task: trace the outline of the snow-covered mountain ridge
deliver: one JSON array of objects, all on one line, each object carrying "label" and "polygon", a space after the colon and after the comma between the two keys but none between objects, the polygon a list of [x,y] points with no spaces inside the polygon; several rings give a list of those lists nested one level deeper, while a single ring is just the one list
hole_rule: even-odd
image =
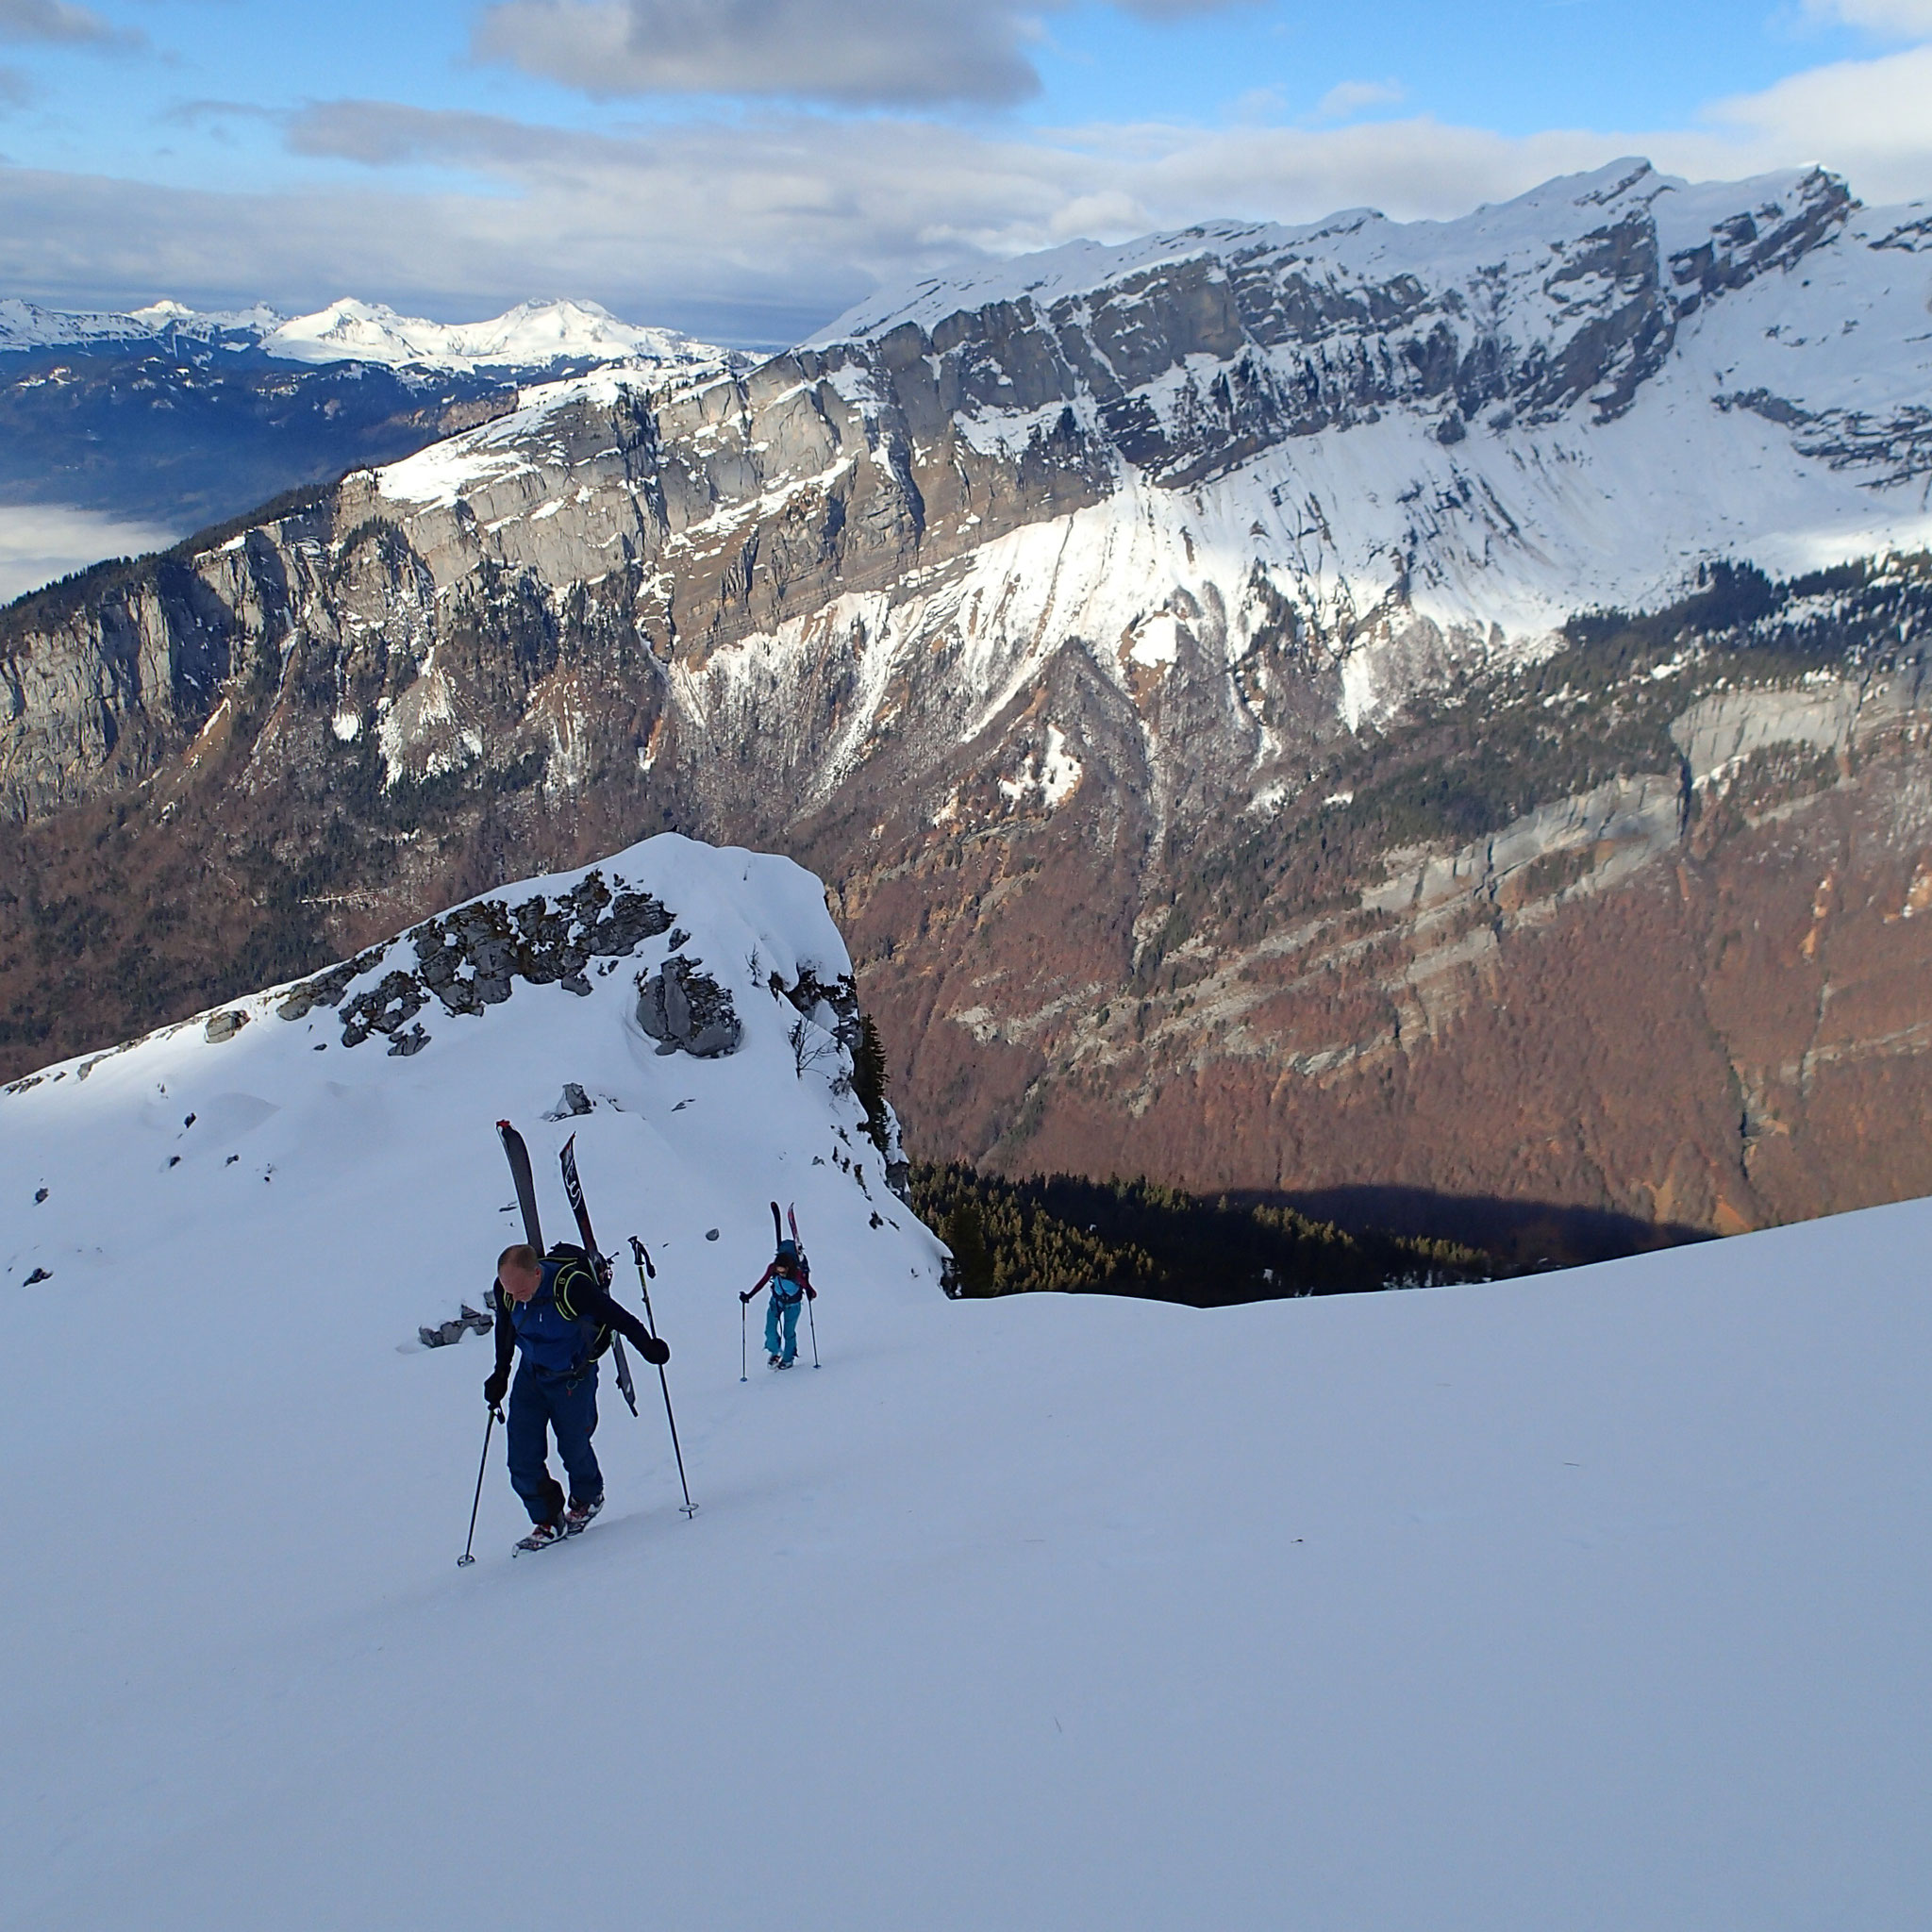
[{"label": "snow-covered mountain ridge", "polygon": [[[508,887],[436,920],[500,907],[523,941],[583,949],[589,991],[522,976],[477,1013],[425,1008],[427,1045],[343,1044],[343,1008],[427,960],[414,938],[388,941],[333,1008],[283,1016],[284,987],[0,1094],[0,1451],[12,1502],[0,1589],[0,1924],[22,1932],[243,1932],[372,1926],[917,1926],[923,1931],[1402,1926],[1411,1932],[1913,1923],[1932,1873],[1921,1815],[1927,1429],[1932,1307],[1918,1284],[1932,1210],[1924,1202],[1528,1282],[1201,1310],[1074,1295],[948,1302],[933,1241],[879,1186],[854,1101],[787,1044],[798,1010],[768,983],[840,978],[846,956],[813,879],[784,860],[657,839],[589,868]],[[519,1222],[492,1123],[508,1115],[528,1137],[548,1235],[570,1230],[557,1153],[569,1134],[622,1302],[642,1307],[625,1237],[641,1236],[696,1517],[687,1522],[658,1378],[641,1374],[635,1421],[604,1377],[598,1440],[608,1507],[582,1538],[513,1562],[523,1521],[490,1435],[472,1567],[459,1569],[484,1438],[485,1342],[423,1348],[418,1330],[475,1303]],[[812,1259],[820,1369],[741,1377],[736,1304],[771,1257],[767,1200],[794,1201]],[[638,982],[680,945],[731,991],[745,1035],[733,1055],[668,1054],[637,1022]],[[562,1768],[568,1855],[504,1848],[509,1761]]]},{"label": "snow-covered mountain ridge", "polygon": [[[35,1177],[30,1220],[8,1224],[6,1278],[63,1278],[99,1267],[101,1222],[85,1177],[102,1158],[102,1133],[130,1135],[117,1228],[225,1209],[250,1182],[302,1189],[305,1154],[338,1176],[370,1158],[393,1124],[467,1121],[478,1130],[508,1112],[531,1129],[570,1110],[566,1084],[581,1091],[572,1122],[590,1161],[604,1142],[632,1198],[643,1174],[672,1244],[741,1214],[734,1187],[797,1197],[808,1221],[833,1241],[867,1232],[898,1276],[908,1261],[938,1290],[937,1247],[892,1191],[904,1166],[891,1107],[871,1121],[851,1084],[860,1024],[849,958],[817,880],[788,859],[660,835],[589,867],[500,887],[310,978],[268,989],[112,1049],[49,1067],[0,1090],[0,1138],[8,1172]],[[504,1179],[499,1160],[467,1175],[463,1193],[489,1202],[475,1238],[489,1245]],[[451,1243],[461,1242],[461,1208],[425,1199],[425,1213]],[[431,1289],[422,1320],[432,1325],[456,1310],[447,1291]],[[751,1146],[774,1171],[755,1180],[741,1150]],[[707,1181],[682,1170],[708,1157],[718,1163]],[[734,1249],[765,1225],[734,1230]]]},{"label": "snow-covered mountain ridge", "polygon": [[[515,408],[520,391],[582,369],[621,369],[641,389],[706,380],[749,366],[750,358],[663,329],[624,324],[592,303],[528,302],[485,323],[449,325],[403,316],[381,305],[343,299],[314,314],[288,320],[264,307],[230,313],[197,313],[170,301],[121,315],[66,313],[0,301],[0,526],[62,532],[48,559],[63,551],[75,570],[98,559],[85,545],[130,541],[131,531],[92,528],[99,517],[136,526],[144,541],[184,537],[356,468],[386,462]],[[8,573],[0,600],[38,586],[25,570]]]},{"label": "snow-covered mountain ridge", "polygon": [[[659,418],[657,491],[664,502],[633,541],[664,560],[665,628],[774,641],[778,675],[798,655],[782,615],[813,624],[840,592],[885,589],[887,640],[913,657],[975,609],[1002,612],[994,629],[975,625],[994,708],[1039,659],[1025,640],[1076,633],[1131,656],[1141,625],[1175,618],[1213,655],[1239,664],[1285,604],[1322,643],[1345,717],[1400,700],[1431,661],[1536,639],[1578,607],[1652,605],[1682,590],[1700,559],[1743,556],[1794,572],[1928,540],[1932,363],[1924,209],[1860,210],[1839,180],[1819,171],[1692,189],[1633,162],[1558,183],[1455,223],[1401,225],[1361,213],[1296,230],[1224,225],[1108,251],[1083,243],[998,273],[867,304],[738,391]],[[526,543],[518,499],[551,494],[557,398],[531,415],[383,472],[377,493],[435,541],[424,511],[468,503],[485,534],[476,550],[567,582],[582,568],[556,551],[569,522]],[[875,572],[843,564],[758,612],[758,551],[818,498],[850,508],[877,473],[879,510],[910,526]],[[750,542],[749,624],[711,614],[709,576],[688,551],[731,562]],[[565,465],[608,542],[597,475]]]},{"label": "snow-covered mountain ridge", "polygon": [[230,354],[253,350],[272,359],[308,364],[360,361],[387,367],[469,374],[512,370],[540,371],[560,362],[628,364],[709,376],[750,365],[745,354],[703,343],[674,330],[624,323],[593,301],[525,301],[491,320],[454,325],[401,315],[388,306],[344,297],[311,314],[290,318],[262,304],[243,311],[196,311],[168,299],[122,314],[47,309],[15,297],[0,301],[0,353],[66,347],[195,342]]},{"label": "snow-covered mountain ridge", "polygon": [[[1926,216],[1864,209],[1819,170],[1693,189],[1635,163],[1564,180],[1457,223],[1396,225],[1357,213],[1298,230],[1224,225],[1117,251],[1081,248],[959,286],[880,298],[824,338],[726,380],[651,385],[616,367],[521,390],[518,408],[177,558],[18,607],[0,628],[14,708],[0,726],[0,778],[12,814],[81,827],[34,842],[37,896],[10,909],[21,1063],[108,988],[156,979],[68,974],[67,961],[141,942],[125,900],[102,907],[84,853],[124,840],[199,902],[241,878],[254,939],[289,971],[362,945],[498,868],[593,852],[656,824],[800,853],[840,891],[874,1004],[933,1152],[1270,1191],[1410,1187],[1450,1201],[1533,1198],[1635,1225],[1740,1226],[1922,1189],[1916,1142],[1890,1123],[1922,1078],[1923,669],[1928,528]],[[1674,1041],[1670,1079],[1643,1082],[1611,1046],[1620,1028]],[[161,940],[194,1006],[218,957],[181,926]],[[1771,952],[1744,979],[1727,908],[1741,894]],[[1507,1134],[1528,1091],[1563,1124],[1520,1147]]]}]

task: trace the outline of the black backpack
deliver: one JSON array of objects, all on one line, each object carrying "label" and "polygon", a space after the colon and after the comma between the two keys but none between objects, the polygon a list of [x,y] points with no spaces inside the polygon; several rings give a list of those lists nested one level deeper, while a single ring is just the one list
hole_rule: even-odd
[{"label": "black backpack", "polygon": [[557,1263],[551,1289],[553,1303],[564,1320],[576,1323],[586,1341],[585,1361],[597,1360],[608,1351],[612,1338],[612,1329],[579,1312],[571,1300],[569,1283],[580,1268],[600,1287],[607,1287],[602,1270],[587,1250],[577,1243],[559,1241],[552,1244],[544,1257],[545,1264]]}]

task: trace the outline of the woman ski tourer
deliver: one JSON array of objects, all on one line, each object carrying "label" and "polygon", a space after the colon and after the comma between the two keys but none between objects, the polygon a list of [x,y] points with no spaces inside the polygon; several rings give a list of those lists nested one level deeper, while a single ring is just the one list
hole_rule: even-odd
[{"label": "woman ski tourer", "polygon": [[[660,1366],[669,1360],[669,1347],[610,1297],[594,1265],[581,1250],[562,1243],[541,1257],[529,1244],[514,1244],[499,1257],[494,1292],[496,1364],[482,1391],[493,1410],[508,1391],[508,1460],[511,1485],[529,1514],[533,1530],[516,1545],[519,1551],[541,1549],[585,1528],[603,1507],[604,1482],[591,1439],[597,1425],[596,1396],[599,1359],[614,1331],[631,1342],[647,1361]],[[548,1433],[552,1431],[571,1486],[567,1497],[547,1466]],[[520,1350],[523,1359],[510,1388],[511,1352]]]},{"label": "woman ski tourer", "polygon": [[816,1300],[816,1293],[810,1284],[808,1263],[795,1240],[780,1240],[774,1258],[758,1283],[741,1295],[741,1302],[747,1305],[760,1292],[770,1288],[765,1334],[769,1368],[788,1371],[795,1362],[797,1352],[796,1333],[800,1308],[807,1298]]}]

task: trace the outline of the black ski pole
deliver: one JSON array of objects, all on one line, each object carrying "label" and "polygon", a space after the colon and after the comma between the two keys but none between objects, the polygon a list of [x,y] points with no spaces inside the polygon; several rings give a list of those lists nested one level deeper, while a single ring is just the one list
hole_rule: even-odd
[{"label": "black ski pole", "polygon": [[[661,1362],[658,1366],[670,1431],[685,1500],[682,1509],[689,1519],[693,1517],[697,1507],[691,1499],[664,1368]],[[650,1300],[647,1276],[656,1274],[646,1250],[639,1238],[633,1235],[630,1240],[637,1264],[647,1325],[656,1333],[655,1318]]]},{"label": "black ski pole", "polygon": [[747,1312],[748,1305],[741,1297],[741,1383],[747,1381]]},{"label": "black ski pole", "polygon": [[815,1323],[815,1315],[813,1311],[813,1303],[816,1297],[808,1291],[806,1300],[814,1360],[813,1365],[816,1370],[821,1366],[816,1341]]},{"label": "black ski pole", "polygon": [[475,1524],[480,1505],[480,1493],[487,1463],[488,1452],[491,1431],[499,1416],[495,1406],[491,1404],[486,1423],[486,1433],[479,1469],[469,1533],[464,1553],[458,1560],[458,1567],[465,1567],[474,1564],[475,1559],[472,1551]]}]

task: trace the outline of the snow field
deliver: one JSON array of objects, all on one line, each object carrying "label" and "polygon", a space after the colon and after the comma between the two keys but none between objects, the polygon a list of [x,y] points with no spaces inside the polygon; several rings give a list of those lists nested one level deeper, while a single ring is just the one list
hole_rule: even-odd
[{"label": "snow field", "polygon": [[[0,1371],[0,1452],[13,1510],[0,1591],[0,1925],[52,1927],[1432,1927],[1911,1925],[1924,1897],[1929,1308],[1919,1278],[1932,1215],[1924,1202],[1522,1284],[1196,1311],[1094,1297],[944,1302],[932,1241],[882,1191],[852,1102],[791,1070],[785,1008],[756,991],[744,959],[843,968],[813,880],[784,862],[657,840],[604,866],[658,892],[738,1000],[745,1047],[711,1063],[655,1055],[626,1016],[653,941],[583,998],[526,984],[478,1020],[423,1015],[433,1041],[412,1058],[341,1048],[331,1015],[257,1020],[222,1046],[186,1028],[0,1102],[0,1268],[11,1332]],[[655,1374],[639,1375],[640,1422],[603,1380],[607,1512],[581,1540],[512,1562],[522,1523],[493,1439],[472,1570],[457,1571],[482,1433],[487,1342],[405,1352],[418,1325],[473,1303],[518,1221],[492,1122],[525,1129],[550,1236],[569,1232],[555,1153],[571,1127],[602,1244],[644,1235],[698,1518],[684,1521]],[[733,1302],[769,1259],[769,1198],[795,1201],[813,1260],[823,1371],[740,1376]],[[591,1117],[542,1122],[567,1078],[600,1100]],[[843,1126],[891,1228],[831,1156]]]}]

